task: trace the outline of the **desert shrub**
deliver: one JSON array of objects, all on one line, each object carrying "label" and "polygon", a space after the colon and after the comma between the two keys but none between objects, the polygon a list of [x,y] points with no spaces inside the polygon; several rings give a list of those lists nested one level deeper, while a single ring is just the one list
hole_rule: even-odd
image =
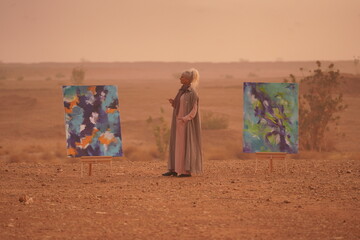
[{"label": "desert shrub", "polygon": [[40,158],[42,160],[46,161],[50,161],[54,159],[54,157],[53,153],[52,153],[48,151],[45,151],[41,153]]},{"label": "desert shrub", "polygon": [[42,145],[36,144],[33,144],[29,145],[22,149],[22,152],[25,154],[40,153],[45,151],[45,149]]},{"label": "desert shrub", "polygon": [[13,153],[9,155],[9,162],[12,163],[18,163],[24,161],[26,159],[26,155],[17,153]]},{"label": "desert shrub", "polygon": [[154,158],[158,158],[159,156],[156,150],[152,148],[136,146],[131,145],[124,148],[124,156],[128,159],[134,161],[146,161],[150,160]]},{"label": "desert shrub", "polygon": [[[332,150],[333,146],[326,136],[330,131],[330,127],[335,128],[335,133],[341,117],[340,113],[348,107],[343,104],[343,95],[340,86],[343,82],[339,70],[334,70],[334,64],[330,64],[325,72],[322,70],[320,61],[316,61],[317,67],[314,71],[310,71],[311,75],[304,77],[300,80],[303,89],[307,91],[299,96],[299,126],[300,148],[304,150],[317,151]],[[291,82],[296,82],[295,76],[291,74],[290,79]],[[285,78],[284,82],[289,82],[289,80]]]},{"label": "desert shrub", "polygon": [[219,129],[227,129],[229,125],[229,117],[225,115],[217,113],[214,113],[210,111],[206,111],[208,112],[203,112],[201,116],[201,125],[202,129],[214,130]]},{"label": "desert shrub", "polygon": [[255,73],[251,72],[249,72],[248,77],[253,78],[255,78],[259,76]]},{"label": "desert shrub", "polygon": [[355,69],[355,75],[359,75],[359,71],[358,68],[360,61],[360,56],[355,56],[353,61]]},{"label": "desert shrub", "polygon": [[160,109],[161,115],[158,119],[153,119],[150,115],[146,123],[152,127],[153,134],[155,138],[155,142],[156,144],[157,150],[161,159],[165,159],[168,148],[169,142],[170,133],[170,129],[163,116],[164,112],[163,108]]},{"label": "desert shrub", "polygon": [[71,82],[74,84],[82,84],[84,82],[85,78],[85,69],[84,71],[83,67],[75,67],[74,69],[73,67],[71,78]]},{"label": "desert shrub", "polygon": [[66,149],[65,145],[59,144],[59,142],[56,146],[54,153],[54,156],[57,158],[66,158],[67,154],[66,156],[66,152],[65,148]]},{"label": "desert shrub", "polygon": [[55,77],[58,78],[63,78],[66,76],[64,74],[60,73],[56,73]]}]

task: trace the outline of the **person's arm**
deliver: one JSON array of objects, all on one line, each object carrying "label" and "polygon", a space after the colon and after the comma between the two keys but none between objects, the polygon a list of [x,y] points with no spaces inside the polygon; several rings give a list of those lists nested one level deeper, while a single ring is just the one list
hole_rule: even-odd
[{"label": "person's arm", "polygon": [[191,120],[196,116],[198,108],[198,104],[196,100],[194,104],[194,105],[191,111],[190,112],[190,113],[183,117],[182,118],[183,121],[186,122]]},{"label": "person's arm", "polygon": [[173,106],[171,107],[174,107],[174,99],[168,99],[169,103]]}]

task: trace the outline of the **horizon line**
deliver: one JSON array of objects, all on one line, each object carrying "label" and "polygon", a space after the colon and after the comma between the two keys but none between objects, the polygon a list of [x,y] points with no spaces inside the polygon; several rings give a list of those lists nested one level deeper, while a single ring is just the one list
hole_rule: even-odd
[{"label": "horizon line", "polygon": [[224,64],[245,63],[286,63],[309,62],[318,62],[316,61],[325,62],[351,62],[355,60],[353,59],[349,59],[329,60],[325,59],[319,60],[320,59],[314,60],[316,59],[312,60],[271,60],[267,61],[265,60],[259,61],[257,60],[253,61],[249,60],[229,61],[160,61],[156,60],[152,61],[153,60],[145,61],[92,61],[88,60],[80,61],[41,61],[35,62],[37,61],[31,62],[12,61],[8,62],[4,61],[0,61],[0,64],[87,64],[106,63],[110,64],[119,63],[184,63],[201,64],[206,63],[219,64],[226,63]]}]

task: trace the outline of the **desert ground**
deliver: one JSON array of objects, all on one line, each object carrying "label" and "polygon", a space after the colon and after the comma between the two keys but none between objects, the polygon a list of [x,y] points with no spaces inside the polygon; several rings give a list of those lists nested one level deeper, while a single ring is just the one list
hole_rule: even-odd
[{"label": "desert ground", "polygon": [[[355,70],[352,61],[341,61],[334,64],[345,75],[346,83],[342,88],[347,109],[342,113],[338,130],[331,130],[327,136],[331,151],[322,153],[301,151],[297,154],[289,156],[287,172],[283,162],[275,161],[274,172],[268,173],[268,162],[261,160],[258,172],[254,172],[255,163],[253,154],[242,154],[242,84],[246,81],[280,82],[291,73],[300,78],[316,66],[314,62],[296,62],[182,63],[149,62],[139,63],[74,63],[0,64],[0,239],[236,239],[360,239],[360,157],[359,142],[360,77],[354,75]],[[86,71],[84,85],[104,85],[111,84],[118,85],[123,143],[125,156],[113,160],[112,172],[106,163],[94,165],[93,175],[80,178],[80,164],[77,160],[66,157],[64,114],[61,86],[71,84],[71,70],[81,64]],[[191,66],[200,70],[200,106],[202,113],[210,112],[226,117],[230,123],[226,129],[203,129],[204,173],[183,179],[160,176],[166,169],[167,163],[157,151],[152,128],[146,121],[150,116],[155,120],[162,116],[170,126],[171,108],[167,100],[175,95],[180,86],[177,77],[181,71]]]}]

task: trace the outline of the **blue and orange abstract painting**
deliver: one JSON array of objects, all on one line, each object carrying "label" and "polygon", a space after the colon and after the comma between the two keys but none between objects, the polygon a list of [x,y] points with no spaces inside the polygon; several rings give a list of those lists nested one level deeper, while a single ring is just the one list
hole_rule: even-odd
[{"label": "blue and orange abstract painting", "polygon": [[243,141],[243,152],[249,153],[260,152],[275,152],[298,153],[298,84],[294,83],[262,83],[244,82],[244,118]]},{"label": "blue and orange abstract painting", "polygon": [[107,85],[105,86],[63,86],[63,99],[65,110],[65,122],[67,145],[67,155],[70,157],[93,156],[122,156],[122,143],[120,121],[119,104],[116,86]]}]

